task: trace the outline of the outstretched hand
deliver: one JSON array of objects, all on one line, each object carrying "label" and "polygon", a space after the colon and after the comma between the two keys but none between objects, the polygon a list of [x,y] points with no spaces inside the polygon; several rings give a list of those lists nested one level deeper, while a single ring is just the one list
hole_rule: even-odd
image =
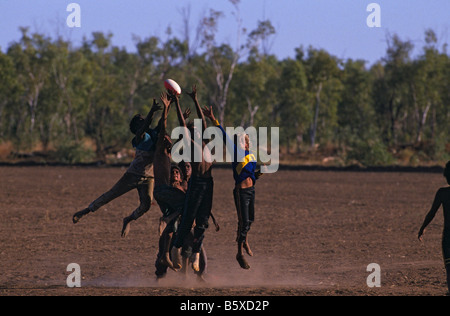
[{"label": "outstretched hand", "polygon": [[186,109],[183,114],[183,117],[185,120],[188,119],[191,113],[191,112],[190,108],[186,108]]},{"label": "outstretched hand", "polygon": [[216,121],[213,111],[212,106],[211,105],[208,109],[208,107],[204,107],[202,110],[203,113],[205,117],[209,118],[212,122]]},{"label": "outstretched hand", "polygon": [[164,92],[160,94],[160,98],[163,103],[165,108],[168,108],[171,102],[171,100],[168,95],[168,94]]},{"label": "outstretched hand", "polygon": [[197,96],[197,92],[196,85],[193,85],[192,90],[192,92],[188,93],[190,92],[186,92],[186,94],[187,94],[194,100],[196,100]]},{"label": "outstretched hand", "polygon": [[162,109],[162,108],[156,100],[157,99],[153,99],[153,104],[151,110],[154,112],[156,112]]}]

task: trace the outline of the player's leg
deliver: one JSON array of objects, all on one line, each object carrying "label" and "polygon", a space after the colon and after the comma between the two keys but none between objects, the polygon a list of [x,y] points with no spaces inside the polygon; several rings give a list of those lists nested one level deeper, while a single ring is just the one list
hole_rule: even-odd
[{"label": "player's leg", "polygon": [[207,272],[207,257],[206,252],[203,246],[201,248],[199,264],[199,270],[200,271],[196,272],[198,281],[202,282],[206,282],[205,281],[203,278],[203,274],[204,276]]},{"label": "player's leg", "polygon": [[[155,188],[154,194],[155,198],[161,209],[163,217],[160,220],[160,231],[162,226],[165,226],[164,230],[170,232],[170,236],[165,239],[165,247],[166,251],[162,257],[162,262],[172,269],[176,270],[180,269],[182,265],[177,261],[171,260],[170,255],[170,251],[172,244],[173,237],[173,233],[175,230],[175,225],[183,209],[184,204],[185,200],[185,193],[173,187],[165,186],[159,186]],[[166,225],[161,225],[164,223]]]},{"label": "player's leg", "polygon": [[177,271],[173,265],[173,264],[170,257],[170,250],[173,236],[174,232],[172,231],[171,231],[170,227],[167,227],[163,233],[160,238],[161,243],[160,256],[160,264],[170,268],[173,270]]},{"label": "player's leg", "polygon": [[450,258],[446,260],[445,268],[446,268],[447,283],[448,291],[448,295],[450,295]]},{"label": "player's leg", "polygon": [[165,250],[165,233],[163,232],[160,237],[158,247],[159,245],[157,257],[155,263],[155,267],[156,269],[155,274],[158,280],[166,275],[168,266],[162,263],[161,259],[164,254]]},{"label": "player's leg", "polygon": [[201,203],[198,209],[195,221],[196,223],[194,230],[193,253],[194,258],[192,265],[193,270],[197,272],[200,271],[200,254],[202,247],[203,242],[205,235],[205,233],[209,226],[209,221],[211,213],[213,200],[213,183],[212,179],[205,180],[203,194],[201,198]]},{"label": "player's leg", "polygon": [[111,189],[100,196],[96,199],[86,208],[78,212],[73,215],[73,223],[78,223],[81,218],[89,213],[97,211],[101,207],[105,205],[111,201],[135,188],[136,188],[139,176],[129,173],[125,173],[119,180]]},{"label": "player's leg", "polygon": [[171,253],[172,255],[172,260],[175,267],[179,266],[180,267],[182,266],[181,257],[181,248],[185,241],[186,236],[188,235],[192,228],[196,215],[201,203],[201,198],[203,194],[203,186],[196,184],[198,183],[191,178],[191,183],[185,197],[185,202],[183,210],[180,224],[178,228],[176,236],[174,240],[174,246]]},{"label": "player's leg", "polygon": [[139,195],[140,204],[136,210],[134,210],[132,214],[124,218],[123,221],[122,234],[121,232],[122,237],[126,237],[130,230],[131,222],[138,219],[142,216],[150,209],[152,201],[152,197],[153,185],[154,181],[153,178],[142,178],[139,182],[137,186],[138,195]]},{"label": "player's leg", "polygon": [[442,239],[442,247],[444,263],[445,266],[447,279],[448,295],[450,295],[450,233],[445,231],[444,231]]},{"label": "player's leg", "polygon": [[235,189],[235,198],[239,224],[238,225],[238,241],[237,239],[238,246],[236,258],[241,268],[245,269],[249,269],[250,267],[244,256],[244,245],[246,241],[247,234],[250,228],[250,216],[249,210],[251,195],[248,194],[247,189]]},{"label": "player's leg", "polygon": [[236,243],[237,241],[238,243],[242,228],[242,220],[240,200],[239,190],[240,189],[236,188],[233,191],[233,195],[237,214],[238,224],[237,230]]},{"label": "player's leg", "polygon": [[253,256],[253,253],[250,247],[248,240],[248,232],[250,231],[252,223],[254,222],[255,216],[255,188],[253,187],[248,189],[247,195],[249,205],[248,208],[248,228],[243,246],[244,250],[246,251],[249,256]]}]

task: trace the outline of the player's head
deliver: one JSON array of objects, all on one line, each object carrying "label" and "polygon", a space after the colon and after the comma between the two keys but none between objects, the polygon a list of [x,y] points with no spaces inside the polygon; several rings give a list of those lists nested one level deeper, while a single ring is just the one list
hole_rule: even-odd
[{"label": "player's head", "polygon": [[172,165],[171,170],[171,175],[170,173],[171,181],[172,182],[181,182],[183,179],[183,177],[181,169],[176,165]]},{"label": "player's head", "polygon": [[242,133],[240,134],[236,134],[235,137],[234,141],[236,145],[240,148],[244,150],[249,151],[250,145],[250,139],[248,134]]},{"label": "player's head", "polygon": [[183,159],[178,165],[180,168],[183,174],[183,177],[186,179],[190,178],[190,177],[192,173],[192,167],[190,163],[191,162],[185,162]]},{"label": "player's head", "polygon": [[447,180],[448,184],[450,184],[450,160],[449,163],[448,161],[444,170],[444,176]]},{"label": "player's head", "polygon": [[130,123],[129,128],[130,126],[130,131],[134,134],[138,133],[137,132],[142,126],[145,120],[145,119],[141,114],[137,114],[131,119]]}]

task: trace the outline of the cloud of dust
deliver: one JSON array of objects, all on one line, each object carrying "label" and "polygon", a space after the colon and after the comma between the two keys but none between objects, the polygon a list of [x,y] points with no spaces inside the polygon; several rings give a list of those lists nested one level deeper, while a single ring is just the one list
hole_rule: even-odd
[{"label": "cloud of dust", "polygon": [[[320,287],[325,285],[323,280],[309,272],[293,269],[291,265],[287,265],[282,260],[265,258],[263,261],[258,261],[258,258],[247,258],[252,269],[246,270],[240,268],[236,260],[225,260],[219,264],[214,260],[208,261],[208,271],[203,276],[203,280],[197,277],[189,266],[186,274],[168,269],[167,273],[162,279],[157,279],[151,268],[145,272],[141,271],[132,272],[126,275],[104,275],[93,280],[86,280],[82,286],[115,287],[154,287],[187,288],[218,288],[241,287],[296,287],[300,286],[311,287]],[[290,268],[282,268],[288,266]]]}]

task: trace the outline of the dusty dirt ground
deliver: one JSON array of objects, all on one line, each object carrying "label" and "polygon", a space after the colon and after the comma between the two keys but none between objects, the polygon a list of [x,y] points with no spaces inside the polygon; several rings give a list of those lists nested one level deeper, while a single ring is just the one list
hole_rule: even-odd
[{"label": "dusty dirt ground", "polygon": [[[414,296],[441,296],[447,293],[440,241],[443,221],[441,210],[425,234],[425,241],[421,244],[417,239],[417,232],[430,207],[437,189],[446,185],[441,174],[431,173],[308,171],[280,171],[271,175],[266,175],[257,183],[256,200],[256,221],[252,227],[249,237],[255,256],[249,259],[251,270],[240,269],[235,259],[235,245],[236,217],[232,197],[233,181],[230,169],[214,169],[215,185],[213,211],[222,228],[216,233],[212,224],[206,234],[205,245],[208,256],[208,272],[205,277],[207,283],[199,283],[191,274],[186,278],[170,270],[165,279],[157,282],[154,276],[154,263],[157,250],[159,209],[155,204],[144,217],[132,225],[130,236],[121,239],[122,218],[130,214],[139,203],[136,191],[130,192],[74,225],[71,220],[73,213],[85,207],[94,199],[112,186],[124,174],[125,168],[100,167],[35,167],[0,167],[0,296],[19,295],[59,295],[242,296]],[[66,281],[69,274],[66,269],[71,262],[81,266],[81,288],[67,288]],[[378,263],[381,269],[381,288],[369,288],[366,281],[370,273],[366,270],[369,263]]]}]

